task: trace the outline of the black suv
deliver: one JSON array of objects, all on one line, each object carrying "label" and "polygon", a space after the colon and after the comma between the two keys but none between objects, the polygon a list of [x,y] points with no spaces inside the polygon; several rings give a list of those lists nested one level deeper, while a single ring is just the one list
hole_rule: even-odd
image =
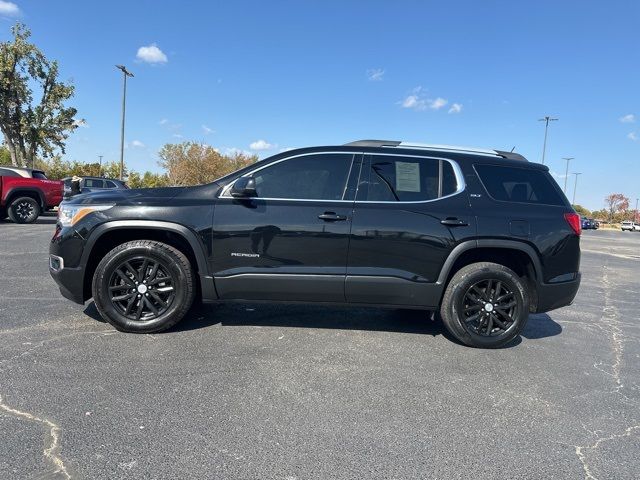
[{"label": "black suv", "polygon": [[341,146],[304,148],[275,155],[204,186],[108,191],[79,195],[61,204],[57,228],[50,247],[50,271],[64,296],[81,304],[92,296],[100,314],[117,329],[130,332],[157,332],[173,326],[184,317],[196,298],[206,302],[237,300],[363,305],[438,311],[447,329],[464,344],[480,347],[498,347],[510,341],[522,330],[530,312],[545,312],[571,303],[580,285],[580,219],[544,166],[526,161],[522,156],[509,152],[367,140]]}]

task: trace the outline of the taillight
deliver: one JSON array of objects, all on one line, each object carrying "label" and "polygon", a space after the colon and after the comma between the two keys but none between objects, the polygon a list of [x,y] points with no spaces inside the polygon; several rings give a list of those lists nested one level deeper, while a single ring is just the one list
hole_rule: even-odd
[{"label": "taillight", "polygon": [[582,231],[581,220],[580,216],[576,213],[565,213],[564,216],[565,219],[569,225],[577,235],[581,235]]}]

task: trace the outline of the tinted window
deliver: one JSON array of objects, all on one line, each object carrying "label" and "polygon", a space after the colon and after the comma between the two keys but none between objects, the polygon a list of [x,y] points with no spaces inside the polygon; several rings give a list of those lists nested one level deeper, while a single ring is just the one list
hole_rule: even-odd
[{"label": "tinted window", "polygon": [[85,179],[84,184],[85,187],[90,188],[104,188],[104,183],[102,180],[94,179]]},{"label": "tinted window", "polygon": [[337,200],[342,199],[353,155],[349,154],[318,154],[298,157],[283,161],[255,172],[253,176],[255,180],[258,197],[267,198],[312,199]]},{"label": "tinted window", "polygon": [[444,160],[386,155],[371,155],[366,165],[361,180],[361,187],[358,193],[358,200],[375,201],[420,201],[431,200],[454,193],[458,190],[457,180],[452,165]]},{"label": "tinted window", "polygon": [[117,186],[114,182],[110,181],[105,181],[105,188],[117,188]]},{"label": "tinted window", "polygon": [[523,168],[492,165],[476,165],[475,168],[488,192],[493,198],[497,200],[526,203],[535,203],[555,205],[565,205],[565,202],[555,185],[553,180],[547,172]]},{"label": "tinted window", "polygon": [[17,172],[7,169],[0,168],[0,176],[13,177],[20,177],[20,176]]},{"label": "tinted window", "polygon": [[32,174],[32,178],[37,179],[41,179],[46,180],[47,178],[45,174],[43,172],[39,171],[33,171]]}]

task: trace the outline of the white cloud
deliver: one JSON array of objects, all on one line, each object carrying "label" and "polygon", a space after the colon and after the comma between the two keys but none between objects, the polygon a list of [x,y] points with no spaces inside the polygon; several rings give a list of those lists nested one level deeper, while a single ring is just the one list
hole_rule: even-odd
[{"label": "white cloud", "polygon": [[451,107],[448,111],[449,115],[450,114],[460,113],[462,111],[463,105],[458,103],[453,103]]},{"label": "white cloud", "polygon": [[623,123],[634,123],[636,119],[634,114],[628,114],[619,118],[619,121]]},{"label": "white cloud", "polygon": [[385,71],[384,69],[377,68],[379,69],[370,69],[366,71],[368,80],[373,81],[382,81]]},{"label": "white cloud", "polygon": [[404,108],[412,109],[418,111],[423,111],[429,109],[438,110],[447,105],[448,101],[442,97],[438,97],[434,99],[427,98],[424,94],[421,85],[412,90],[411,94],[398,103]]},{"label": "white cloud", "polygon": [[172,136],[173,138],[177,138],[179,139],[183,138],[183,135],[179,134],[175,133],[177,134],[173,134]]},{"label": "white cloud", "polygon": [[234,147],[230,147],[232,148],[225,148],[224,150],[224,154],[230,156],[240,154],[248,156],[253,156],[254,154],[253,152],[236,148]]},{"label": "white cloud", "polygon": [[271,144],[264,140],[260,139],[250,144],[249,147],[252,150],[260,151],[261,150],[269,150],[277,146],[278,145]]},{"label": "white cloud", "polygon": [[20,10],[18,6],[14,3],[2,0],[0,0],[0,15],[15,16],[19,15],[20,14]]},{"label": "white cloud", "polygon": [[74,125],[78,127],[89,128],[89,124],[83,119],[75,119],[73,122]]},{"label": "white cloud", "polygon": [[152,64],[159,63],[164,63],[168,62],[168,58],[156,44],[150,44],[152,45],[140,47],[137,52],[136,58],[141,61]]},{"label": "white cloud", "polygon": [[145,146],[145,144],[138,140],[133,140],[131,143],[131,147],[136,148],[144,148]]},{"label": "white cloud", "polygon": [[636,132],[630,132],[627,136],[627,138],[633,141],[638,141],[640,138]]},{"label": "white cloud", "polygon": [[170,121],[166,118],[161,119],[158,123],[160,124],[158,125],[165,125]]},{"label": "white cloud", "polygon": [[204,125],[201,126],[204,134],[207,135],[214,133],[215,131],[206,125],[202,124]]}]

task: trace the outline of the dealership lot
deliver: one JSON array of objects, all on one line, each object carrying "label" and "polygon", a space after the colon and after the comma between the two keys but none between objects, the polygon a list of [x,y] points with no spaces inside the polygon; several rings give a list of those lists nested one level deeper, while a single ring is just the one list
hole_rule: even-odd
[{"label": "dealership lot", "polygon": [[166,333],[149,335],[121,334],[99,320],[91,302],[83,307],[63,299],[47,272],[47,252],[55,218],[46,216],[33,225],[0,224],[0,478],[393,478],[638,478],[640,460],[640,234],[600,230],[583,233],[583,285],[573,306],[531,317],[520,342],[498,351],[476,350],[456,344],[446,337],[440,324],[415,311],[252,304],[234,304],[202,307],[176,328]]}]

